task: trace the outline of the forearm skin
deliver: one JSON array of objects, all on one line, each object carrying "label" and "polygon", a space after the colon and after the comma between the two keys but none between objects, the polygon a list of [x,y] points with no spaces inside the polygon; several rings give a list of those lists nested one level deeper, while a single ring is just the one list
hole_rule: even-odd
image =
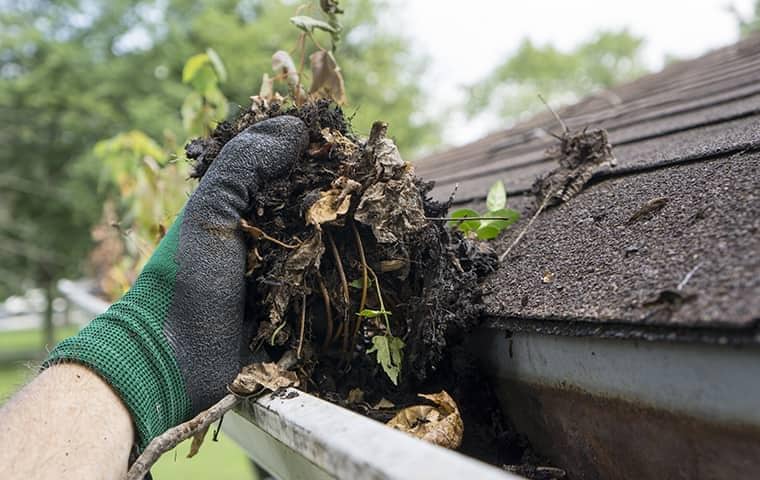
[{"label": "forearm skin", "polygon": [[50,366],[0,408],[0,478],[7,480],[24,479],[119,479],[126,473],[130,451],[134,441],[134,430],[130,414],[119,398],[103,379],[86,367],[72,363]]}]

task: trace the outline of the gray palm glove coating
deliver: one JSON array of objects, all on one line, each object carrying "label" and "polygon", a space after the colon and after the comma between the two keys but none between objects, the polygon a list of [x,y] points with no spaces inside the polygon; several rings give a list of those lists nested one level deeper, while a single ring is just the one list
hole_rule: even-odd
[{"label": "gray palm glove coating", "polygon": [[164,333],[175,354],[192,406],[193,414],[201,411],[220,399],[226,392],[225,388],[235,377],[242,365],[248,346],[242,336],[244,322],[246,246],[239,222],[243,213],[250,209],[254,195],[262,183],[287,174],[308,145],[308,136],[305,125],[297,118],[290,116],[278,116],[253,125],[228,142],[211,165],[185,207],[175,259],[178,265],[174,296],[164,326]]}]

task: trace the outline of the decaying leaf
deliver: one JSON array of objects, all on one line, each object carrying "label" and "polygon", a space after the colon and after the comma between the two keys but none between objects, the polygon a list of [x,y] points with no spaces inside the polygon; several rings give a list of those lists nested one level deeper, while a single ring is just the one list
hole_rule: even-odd
[{"label": "decaying leaf", "polygon": [[193,434],[190,450],[186,458],[192,458],[197,454],[201,447],[205,439],[205,437],[208,431],[208,427],[205,428],[194,435]]},{"label": "decaying leaf", "polygon": [[456,449],[460,446],[463,438],[464,427],[458,407],[455,402],[445,390],[434,394],[420,394],[419,396],[433,402],[436,406],[421,405],[408,407],[401,411],[386,424],[397,429],[411,434],[418,438],[446,448]]},{"label": "decaying leaf", "polygon": [[[279,74],[283,75],[291,89],[296,92],[296,99],[303,94],[300,85],[300,78],[294,62],[290,55],[286,52],[282,50],[278,50],[272,57],[272,69]],[[299,91],[295,91],[298,87]]]},{"label": "decaying leaf", "polygon": [[334,189],[320,192],[320,199],[315,202],[308,210],[306,214],[306,218],[307,224],[315,225],[319,225],[333,222],[337,220],[339,216],[345,215],[350,207],[351,195],[346,195],[341,199],[341,191]]},{"label": "decaying leaf", "polygon": [[617,162],[608,139],[607,131],[603,129],[582,130],[584,131],[571,133],[567,130],[562,135],[560,145],[548,152],[549,157],[557,158],[559,165],[546,175],[536,180],[532,188],[539,203],[556,204],[566,202],[577,194],[586,184],[597,170],[607,166],[614,167]]},{"label": "decaying leaf", "polygon": [[[354,142],[347,138],[339,131],[331,128],[323,128],[320,132],[325,141],[330,145],[332,149],[343,155],[346,159],[352,156],[357,152],[358,148]],[[342,177],[348,179],[346,177]]]},{"label": "decaying leaf", "polygon": [[397,178],[403,173],[406,167],[406,163],[401,157],[399,150],[393,141],[388,138],[384,138],[375,143],[374,150],[376,163],[376,167],[379,177],[384,179]]},{"label": "decaying leaf", "polygon": [[390,243],[401,242],[407,234],[418,232],[427,226],[428,222],[425,216],[421,200],[413,188],[413,175],[404,174],[401,179],[375,183],[369,186],[362,196],[354,216],[356,220],[371,227],[375,237],[379,243]]},{"label": "decaying leaf", "polygon": [[394,384],[397,385],[403,357],[403,353],[404,343],[402,339],[391,335],[377,335],[372,338],[372,348],[366,351],[368,354],[376,352],[377,356],[377,361]]},{"label": "decaying leaf", "polygon": [[279,366],[275,363],[256,363],[245,366],[237,376],[230,386],[230,390],[239,395],[250,395],[259,391],[263,388],[273,391],[283,388],[290,387],[298,387],[300,382],[296,373],[285,369]]},{"label": "decaying leaf", "polygon": [[385,398],[381,398],[376,404],[371,407],[376,410],[385,409],[391,409],[395,407],[395,404]]},{"label": "decaying leaf", "polygon": [[270,111],[272,104],[278,104],[283,101],[283,97],[278,93],[273,91],[273,79],[268,77],[265,73],[262,83],[260,94],[250,97],[251,101],[251,105],[247,113],[249,119],[255,122],[261,121],[267,118],[271,115]]},{"label": "decaying leaf", "polygon": [[267,297],[266,302],[270,307],[270,322],[276,326],[280,324],[294,294],[299,293],[303,287],[304,277],[305,272],[311,268],[319,268],[321,258],[324,253],[325,248],[320,230],[315,230],[311,237],[294,249],[285,262],[284,271],[280,277],[280,284],[272,288]]},{"label": "decaying leaf", "polygon": [[354,388],[349,391],[347,398],[347,403],[352,404],[360,403],[364,401],[364,391],[359,388]]},{"label": "decaying leaf", "polygon": [[342,104],[346,102],[345,91],[345,86],[341,71],[332,53],[325,50],[318,50],[310,55],[310,65],[312,72],[312,81],[310,93],[314,94],[316,93],[333,100],[338,104]]},{"label": "decaying leaf", "polygon": [[258,96],[266,100],[271,100],[274,94],[274,81],[267,73],[263,73],[262,80],[260,90]]}]

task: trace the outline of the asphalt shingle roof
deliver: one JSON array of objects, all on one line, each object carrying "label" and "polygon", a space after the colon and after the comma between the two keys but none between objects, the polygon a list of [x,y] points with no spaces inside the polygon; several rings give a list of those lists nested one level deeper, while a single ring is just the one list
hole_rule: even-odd
[{"label": "asphalt shingle roof", "polygon": [[[619,166],[598,172],[580,195],[541,214],[498,271],[487,282],[486,309],[493,319],[523,328],[570,330],[598,335],[598,326],[615,326],[624,336],[626,329],[661,331],[663,336],[688,336],[698,330],[720,342],[740,331],[742,338],[757,340],[755,333],[760,314],[760,35],[689,61],[675,64],[658,73],[588,98],[559,112],[572,131],[586,126],[607,128]],[[433,195],[444,200],[458,183],[457,204],[481,204],[489,186],[497,180],[505,181],[513,206],[530,215],[535,205],[529,189],[536,178],[557,166],[544,152],[557,141],[546,133],[559,128],[548,112],[510,130],[494,133],[476,142],[416,161],[417,174],[438,181]],[[496,247],[503,251],[523,226],[524,220],[510,230]],[[637,211],[654,200],[661,208],[632,220]]]}]

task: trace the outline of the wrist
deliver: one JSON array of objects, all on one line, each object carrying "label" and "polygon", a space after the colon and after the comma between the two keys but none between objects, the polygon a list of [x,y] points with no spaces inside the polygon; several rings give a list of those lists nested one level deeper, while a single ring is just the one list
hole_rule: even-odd
[{"label": "wrist", "polygon": [[42,368],[63,362],[73,362],[87,366],[101,376],[119,396],[131,414],[136,431],[138,448],[142,449],[155,437],[169,428],[186,420],[190,415],[190,404],[178,366],[165,340],[151,331],[151,327],[145,324],[146,313],[126,298],[114,304],[106,313],[97,317],[76,335],[61,342],[50,354]]}]

